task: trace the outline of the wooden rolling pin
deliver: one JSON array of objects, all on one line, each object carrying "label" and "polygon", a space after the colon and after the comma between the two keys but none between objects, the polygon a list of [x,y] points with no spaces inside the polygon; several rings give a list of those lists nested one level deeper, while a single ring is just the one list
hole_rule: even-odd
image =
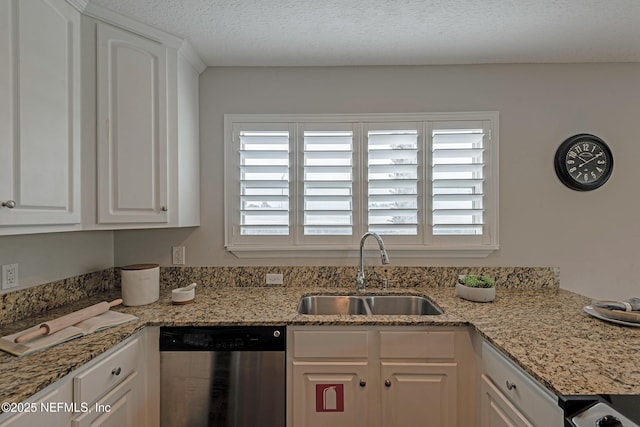
[{"label": "wooden rolling pin", "polygon": [[43,335],[48,335],[75,324],[106,312],[112,307],[116,306],[122,303],[123,299],[117,299],[110,302],[102,302],[66,315],[41,324],[39,329],[25,333],[15,338],[14,343],[21,343]]}]

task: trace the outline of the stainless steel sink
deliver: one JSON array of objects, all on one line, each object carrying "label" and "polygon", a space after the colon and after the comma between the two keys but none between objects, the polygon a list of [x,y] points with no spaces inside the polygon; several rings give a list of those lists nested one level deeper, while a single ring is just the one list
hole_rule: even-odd
[{"label": "stainless steel sink", "polygon": [[372,296],[364,297],[373,315],[439,315],[443,312],[426,298],[415,296],[404,296],[383,295],[379,296]]},{"label": "stainless steel sink", "polygon": [[301,298],[298,308],[298,313],[313,315],[439,315],[443,312],[430,301],[424,297],[414,296],[392,295],[359,296],[339,295],[314,295]]},{"label": "stainless steel sink", "polygon": [[325,315],[364,315],[369,314],[368,307],[363,299],[356,296],[334,296],[314,295],[301,298],[297,311],[302,314]]}]

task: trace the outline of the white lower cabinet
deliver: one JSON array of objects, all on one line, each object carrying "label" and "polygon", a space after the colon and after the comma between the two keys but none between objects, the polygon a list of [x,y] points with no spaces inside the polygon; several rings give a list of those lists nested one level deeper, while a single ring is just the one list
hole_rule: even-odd
[{"label": "white lower cabinet", "polygon": [[68,426],[72,415],[70,411],[73,407],[71,402],[72,398],[72,389],[70,381],[61,380],[26,401],[19,404],[10,412],[0,414],[0,427],[23,427],[46,426],[54,427],[63,426]]},{"label": "white lower cabinet", "polygon": [[294,410],[293,426],[316,427],[326,426],[339,427],[368,427],[367,413],[369,389],[367,389],[368,365],[366,361],[360,362],[294,362],[293,369],[292,386],[294,391],[292,406],[301,410]]},{"label": "white lower cabinet", "polygon": [[532,427],[563,426],[563,413],[557,402],[557,397],[550,392],[504,356],[489,344],[484,341],[482,351],[482,357],[483,373],[480,379],[480,388],[481,392],[480,407],[481,427]]},{"label": "white lower cabinet", "polygon": [[486,375],[482,375],[481,380],[481,407],[482,427],[534,427],[519,410],[506,398]]},{"label": "white lower cabinet", "polygon": [[146,414],[143,406],[137,404],[137,400],[141,399],[144,393],[144,375],[140,375],[141,359],[144,354],[140,340],[135,339],[109,355],[101,361],[88,368],[84,369],[82,373],[75,375],[73,379],[73,391],[74,403],[79,406],[86,405],[87,410],[72,420],[72,427],[81,427],[98,425],[111,426],[141,426],[146,425]]},{"label": "white lower cabinet", "polygon": [[51,385],[24,402],[20,403],[15,414],[7,413],[0,414],[0,427],[30,427],[37,426],[60,427],[110,426],[119,427],[156,427],[159,423],[157,375],[151,371],[158,369],[157,339],[154,346],[154,329],[150,330],[137,334]]},{"label": "white lower cabinet", "polygon": [[470,389],[475,388],[472,357],[463,369],[464,375],[459,375],[462,361],[474,352],[468,344],[468,332],[465,328],[383,327],[301,327],[288,327],[288,417],[287,426],[292,427],[313,427],[330,425],[334,427],[416,427],[454,427],[460,425],[474,425],[474,402],[468,393],[459,394],[460,381],[467,381]]},{"label": "white lower cabinet", "polygon": [[381,369],[381,375],[383,383],[381,398],[381,414],[382,426],[456,426],[457,397],[456,388],[457,365],[455,362],[449,363],[392,363],[382,362]]},{"label": "white lower cabinet", "polygon": [[95,426],[112,427],[145,425],[144,420],[143,408],[140,404],[140,389],[143,384],[141,384],[138,372],[133,372],[120,384],[112,389],[109,393],[89,407],[89,411],[73,419],[71,423],[72,427],[86,427]]}]

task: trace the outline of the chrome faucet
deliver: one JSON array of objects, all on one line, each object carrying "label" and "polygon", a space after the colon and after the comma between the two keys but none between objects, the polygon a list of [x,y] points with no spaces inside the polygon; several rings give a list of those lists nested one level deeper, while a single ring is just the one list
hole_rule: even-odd
[{"label": "chrome faucet", "polygon": [[378,244],[380,249],[381,261],[383,265],[390,264],[389,258],[382,239],[377,233],[371,232],[366,232],[362,237],[360,243],[360,252],[359,269],[357,273],[356,282],[358,292],[364,292],[366,289],[366,282],[364,268],[364,244],[366,239],[370,236],[374,237]]}]

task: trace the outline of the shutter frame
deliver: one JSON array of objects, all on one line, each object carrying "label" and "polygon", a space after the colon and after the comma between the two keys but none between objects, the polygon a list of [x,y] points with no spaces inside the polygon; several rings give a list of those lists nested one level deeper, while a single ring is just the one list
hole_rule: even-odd
[{"label": "shutter frame", "polygon": [[[357,146],[360,138],[360,127],[356,124],[342,121],[317,123],[298,123],[296,136],[298,171],[297,186],[297,227],[296,244],[301,246],[310,245],[349,245],[354,243],[358,232],[358,194],[360,184],[358,175],[359,165]],[[350,175],[350,182],[346,181],[342,175],[339,179],[333,179],[332,172]],[[342,205],[339,208],[329,206],[331,202]],[[331,161],[340,158],[339,165]],[[331,217],[335,218],[335,223],[332,223]],[[326,150],[321,146],[327,144]],[[334,192],[343,194],[335,195]]]},{"label": "shutter frame", "polygon": [[423,165],[424,135],[422,122],[368,122],[362,135],[366,137],[366,161],[367,169],[365,194],[367,202],[365,223],[368,231],[374,231],[381,235],[386,244],[422,244],[423,227],[422,218],[422,196],[421,187]]},{"label": "shutter frame", "polygon": [[[225,248],[239,256],[280,257],[289,252],[296,257],[319,256],[331,258],[340,252],[341,256],[357,256],[358,241],[363,232],[367,231],[369,194],[375,200],[380,194],[375,193],[383,190],[373,182],[369,183],[367,167],[369,159],[366,150],[367,130],[371,125],[417,123],[417,128],[423,134],[418,149],[418,223],[421,228],[417,240],[413,241],[404,236],[383,235],[388,249],[397,253],[394,258],[405,256],[424,256],[483,257],[498,248],[498,142],[499,114],[495,112],[470,112],[466,113],[444,113],[308,115],[304,114],[278,115],[263,114],[251,115],[225,115],[225,185]],[[430,129],[444,124],[470,122],[482,123],[488,145],[485,149],[484,206],[485,212],[483,234],[479,236],[433,236],[431,232],[433,204],[452,197],[433,194],[432,178],[431,135]],[[286,236],[243,236],[238,234],[240,213],[239,174],[234,174],[233,166],[239,162],[233,136],[234,130],[252,128],[264,129],[288,129],[290,137],[289,170],[289,218],[290,234]],[[306,126],[331,125],[338,122],[354,129],[352,162],[353,196],[352,202],[353,236],[304,236],[304,159],[300,153],[300,130]],[[322,198],[317,198],[319,206]]]}]

